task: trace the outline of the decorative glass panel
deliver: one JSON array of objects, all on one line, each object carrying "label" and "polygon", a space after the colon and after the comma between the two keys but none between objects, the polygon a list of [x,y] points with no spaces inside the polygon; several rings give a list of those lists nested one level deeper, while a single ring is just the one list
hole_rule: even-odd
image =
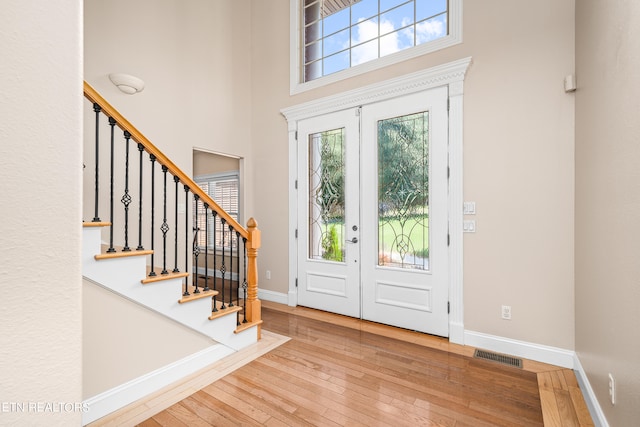
[{"label": "decorative glass panel", "polygon": [[428,111],[409,115],[378,121],[378,250],[379,256],[378,265],[399,268],[429,270],[429,146]]},{"label": "decorative glass panel", "polygon": [[344,262],[344,236],[345,224],[344,220],[345,208],[344,186],[345,176],[345,133],[343,128],[334,130],[320,132],[309,135],[309,258],[339,262]]}]

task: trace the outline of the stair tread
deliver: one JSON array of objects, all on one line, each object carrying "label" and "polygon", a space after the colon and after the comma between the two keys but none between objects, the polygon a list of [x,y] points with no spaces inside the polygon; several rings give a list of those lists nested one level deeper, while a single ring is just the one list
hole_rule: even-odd
[{"label": "stair tread", "polygon": [[115,252],[107,252],[110,246],[103,244],[101,247],[101,253],[94,256],[95,260],[118,258],[136,256],[144,256],[148,255],[153,254],[153,250],[137,250],[133,249],[129,251],[123,251],[122,247],[118,247],[114,246]]},{"label": "stair tread", "polygon": [[162,274],[162,267],[154,267],[155,276],[148,276],[151,271],[151,267],[147,265],[147,270],[145,278],[141,280],[141,283],[144,284],[152,283],[179,278],[183,278],[189,276],[189,273],[183,272],[177,272],[169,271],[165,274]]},{"label": "stair tread", "polygon": [[200,293],[194,293],[196,287],[190,286],[188,287],[190,295],[184,296],[177,301],[181,304],[191,301],[203,298],[212,297],[218,294],[218,291],[211,290],[205,291],[199,288]]},{"label": "stair tread", "polygon": [[216,306],[218,309],[218,311],[212,312],[208,319],[213,320],[224,316],[229,314],[238,312],[242,310],[242,306],[238,305],[231,306],[231,307],[227,305],[226,304],[224,309],[220,308],[222,307],[222,302],[218,301],[216,301]]},{"label": "stair tread", "polygon": [[111,225],[111,222],[87,222],[83,221],[83,227],[107,227]]},{"label": "stair tread", "polygon": [[259,321],[251,322],[241,323],[234,331],[235,334],[239,333],[252,327],[255,326],[259,325],[263,323],[263,320],[257,320]]}]

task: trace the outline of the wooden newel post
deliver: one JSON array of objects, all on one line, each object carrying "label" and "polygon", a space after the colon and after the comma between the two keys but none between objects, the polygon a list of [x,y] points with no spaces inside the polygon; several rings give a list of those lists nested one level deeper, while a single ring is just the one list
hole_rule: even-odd
[{"label": "wooden newel post", "polygon": [[[258,280],[257,257],[261,242],[260,231],[257,227],[257,222],[254,218],[250,218],[247,223],[248,234],[247,245],[247,258],[248,262],[247,275],[247,310],[246,317],[249,322],[259,322],[261,319],[261,303],[258,297]],[[258,326],[258,339],[261,339],[261,323]]]}]

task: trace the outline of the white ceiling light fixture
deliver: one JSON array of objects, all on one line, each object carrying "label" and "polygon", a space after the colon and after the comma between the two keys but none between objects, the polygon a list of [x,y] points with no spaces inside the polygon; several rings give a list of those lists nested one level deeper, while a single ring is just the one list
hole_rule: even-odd
[{"label": "white ceiling light fixture", "polygon": [[122,73],[109,73],[109,78],[113,84],[117,86],[121,91],[127,94],[132,95],[141,92],[144,88],[144,81],[137,77]]}]

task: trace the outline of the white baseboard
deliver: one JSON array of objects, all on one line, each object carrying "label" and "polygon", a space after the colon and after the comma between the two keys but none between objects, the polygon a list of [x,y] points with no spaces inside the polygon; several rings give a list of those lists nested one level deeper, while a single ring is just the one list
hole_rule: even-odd
[{"label": "white baseboard", "polygon": [[458,322],[449,322],[449,342],[456,344],[464,345],[464,333],[465,333],[463,324]]},{"label": "white baseboard", "polygon": [[593,421],[596,427],[610,427],[605,416],[592,388],[585,372],[577,355],[577,353],[574,358],[574,370],[583,395]]},{"label": "white baseboard", "polygon": [[464,331],[464,344],[470,346],[524,358],[567,368],[574,369],[574,364],[575,352],[570,350],[522,341],[466,330]]},{"label": "white baseboard", "polygon": [[288,299],[287,294],[285,294],[278,292],[262,289],[258,289],[258,298],[262,300],[278,303],[286,305],[288,304]]},{"label": "white baseboard", "polygon": [[87,399],[83,403],[90,409],[82,414],[82,426],[86,425],[159,390],[233,353],[232,349],[221,344],[214,345],[154,371],[95,396]]}]

